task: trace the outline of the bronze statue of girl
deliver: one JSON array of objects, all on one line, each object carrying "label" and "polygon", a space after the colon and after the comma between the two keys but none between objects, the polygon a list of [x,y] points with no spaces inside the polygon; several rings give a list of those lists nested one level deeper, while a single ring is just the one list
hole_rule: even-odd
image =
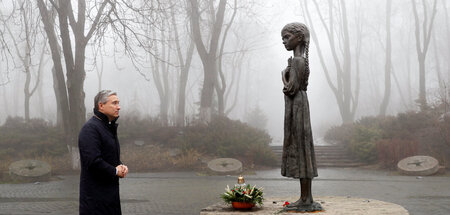
[{"label": "bronze statue of girl", "polygon": [[313,201],[311,190],[311,183],[313,178],[318,176],[314,150],[310,119],[310,114],[308,100],[306,91],[307,89],[309,73],[309,61],[308,57],[310,36],[308,28],[303,23],[289,23],[282,29],[281,34],[284,46],[289,51],[293,51],[294,56],[288,59],[288,66],[282,72],[282,78],[284,85],[283,92],[285,95],[285,110],[283,150],[281,174],[286,177],[290,177],[300,179],[300,184],[301,194],[299,200],[286,206],[284,210],[289,211],[310,212],[323,210],[320,204]]}]

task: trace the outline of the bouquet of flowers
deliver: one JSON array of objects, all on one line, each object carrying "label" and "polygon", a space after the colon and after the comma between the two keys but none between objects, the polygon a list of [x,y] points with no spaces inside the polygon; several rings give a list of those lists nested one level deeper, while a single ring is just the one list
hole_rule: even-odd
[{"label": "bouquet of flowers", "polygon": [[225,189],[225,193],[221,194],[221,198],[228,204],[232,204],[234,202],[242,202],[249,203],[254,205],[257,204],[262,205],[264,200],[263,195],[263,188],[256,188],[256,185],[252,187],[249,183],[248,185],[236,185],[232,188],[230,188],[227,184],[227,188]]}]

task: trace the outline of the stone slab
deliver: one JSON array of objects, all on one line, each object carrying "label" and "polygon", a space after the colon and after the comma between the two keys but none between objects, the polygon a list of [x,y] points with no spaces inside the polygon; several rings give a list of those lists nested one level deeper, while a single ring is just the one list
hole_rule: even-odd
[{"label": "stone slab", "polygon": [[222,174],[229,174],[238,173],[242,172],[242,162],[236,159],[232,158],[218,158],[208,162],[207,167],[208,165],[209,170],[215,173]]},{"label": "stone slab", "polygon": [[[319,196],[314,198],[315,201],[320,203],[324,209],[324,211],[311,213],[301,213],[299,214],[330,215],[407,215],[409,214],[406,209],[399,205],[387,202],[377,200],[342,196]],[[233,214],[266,215],[273,214],[286,215],[297,214],[292,212],[281,212],[284,202],[295,202],[299,197],[273,197],[265,199],[263,206],[257,206],[250,210],[244,211],[239,211],[235,210],[229,205],[222,203],[215,204],[202,209],[199,215],[235,215]]]},{"label": "stone slab", "polygon": [[43,161],[33,160],[19,160],[21,161],[17,161],[10,164],[9,169],[10,177],[13,179],[22,181],[45,180],[50,176],[51,172],[51,168],[49,164]]},{"label": "stone slab", "polygon": [[408,175],[419,176],[426,176],[435,174],[439,169],[439,165],[438,161],[434,158],[429,156],[411,156],[413,157],[408,157],[403,159],[398,162],[397,166],[399,171],[404,174]]}]

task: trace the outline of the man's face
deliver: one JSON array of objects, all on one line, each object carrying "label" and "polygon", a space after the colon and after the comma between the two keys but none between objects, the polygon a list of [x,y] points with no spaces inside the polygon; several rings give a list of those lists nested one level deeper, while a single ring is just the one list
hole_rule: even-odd
[{"label": "man's face", "polygon": [[112,95],[108,97],[108,101],[105,103],[104,104],[100,102],[99,105],[99,111],[107,116],[110,121],[111,121],[118,117],[120,108],[119,101],[118,97],[116,95]]},{"label": "man's face", "polygon": [[295,35],[289,32],[285,31],[282,32],[282,37],[283,43],[285,47],[288,51],[295,49],[295,47],[299,45],[299,40],[298,36]]}]

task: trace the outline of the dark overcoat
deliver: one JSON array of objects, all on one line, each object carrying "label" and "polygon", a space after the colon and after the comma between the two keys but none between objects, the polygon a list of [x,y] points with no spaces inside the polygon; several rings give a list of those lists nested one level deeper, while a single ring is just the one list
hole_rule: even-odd
[{"label": "dark overcoat", "polygon": [[115,167],[121,163],[120,158],[120,150],[117,135],[117,125],[115,121],[109,122],[107,116],[95,109],[94,110],[94,116],[85,123],[80,132],[78,141],[81,163],[80,188],[79,205],[79,215],[120,215],[121,211],[119,191],[119,179],[116,173]]}]

